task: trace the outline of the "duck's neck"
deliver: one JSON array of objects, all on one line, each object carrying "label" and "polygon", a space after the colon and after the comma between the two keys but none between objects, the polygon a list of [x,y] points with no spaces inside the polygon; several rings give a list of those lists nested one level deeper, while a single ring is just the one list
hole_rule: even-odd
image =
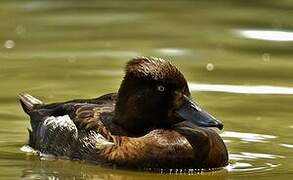
[{"label": "duck's neck", "polygon": [[112,118],[112,122],[113,130],[112,134],[132,136],[141,136],[147,133],[152,129],[154,125],[150,121],[150,119],[155,119],[151,117],[151,113],[148,113],[148,108],[145,106],[147,102],[145,95],[147,93],[143,90],[147,88],[140,87],[143,85],[140,85],[139,89],[138,87],[140,83],[134,78],[126,76],[122,82],[120,87],[118,93],[117,101],[115,106],[114,117]]},{"label": "duck's neck", "polygon": [[[123,98],[119,99],[119,97],[117,103],[115,109],[115,114],[112,120],[113,125],[117,126],[117,129],[121,129],[118,131],[118,133],[123,131],[128,136],[137,137],[142,136],[146,134],[152,130],[158,128],[158,125],[155,123],[162,121],[163,117],[157,115],[155,114],[160,114],[160,112],[157,113],[144,107],[144,100],[140,100],[136,101],[137,100],[129,101],[123,101]],[[129,98],[136,98],[137,94]],[[137,102],[141,102],[142,104],[138,103],[134,103]]]},{"label": "duck's neck", "polygon": [[[142,136],[146,134],[152,129],[150,125],[142,123],[145,122],[143,119],[135,118],[124,117],[119,115],[113,117],[110,127],[111,125],[111,133],[114,135],[126,136],[133,137],[137,137]],[[138,122],[143,122],[141,123],[136,123]]]},{"label": "duck's neck", "polygon": [[129,132],[119,125],[114,122],[113,119],[111,119],[107,118],[109,119],[104,119],[102,120],[104,125],[106,126],[111,133],[112,135],[121,136],[125,136],[134,137],[134,135],[130,132]]}]

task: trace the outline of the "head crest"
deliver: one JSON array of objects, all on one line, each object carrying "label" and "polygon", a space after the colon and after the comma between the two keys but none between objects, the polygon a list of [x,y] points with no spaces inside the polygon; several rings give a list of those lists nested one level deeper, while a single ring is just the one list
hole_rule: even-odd
[{"label": "head crest", "polygon": [[152,57],[137,57],[128,62],[126,68],[126,76],[134,77],[147,80],[151,80],[167,82],[179,85],[180,86],[184,86],[186,85],[186,81],[184,77],[180,71],[173,65],[170,62],[160,58]]}]

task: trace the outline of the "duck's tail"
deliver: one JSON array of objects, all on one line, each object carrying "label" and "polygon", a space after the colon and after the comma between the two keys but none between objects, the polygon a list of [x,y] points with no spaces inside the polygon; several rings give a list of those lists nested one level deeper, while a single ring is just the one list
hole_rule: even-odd
[{"label": "duck's tail", "polygon": [[25,112],[29,115],[36,106],[44,104],[43,103],[43,102],[36,98],[26,93],[20,93],[19,96],[19,100],[22,107]]},{"label": "duck's tail", "polygon": [[36,132],[37,132],[37,128],[40,122],[41,117],[38,117],[38,113],[32,113],[35,111],[32,111],[44,103],[43,102],[32,96],[26,93],[21,93],[17,96],[19,96],[19,100],[22,107],[26,114],[27,113],[30,117],[31,121],[30,121],[32,129],[28,129],[29,135],[29,139],[28,143],[31,147],[35,148],[35,144],[37,135]]}]

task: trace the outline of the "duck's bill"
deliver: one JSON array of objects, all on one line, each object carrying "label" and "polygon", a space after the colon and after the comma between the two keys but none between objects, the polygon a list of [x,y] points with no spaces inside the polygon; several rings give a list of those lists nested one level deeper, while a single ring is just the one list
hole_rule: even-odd
[{"label": "duck's bill", "polygon": [[184,102],[182,106],[176,111],[176,116],[180,118],[183,121],[187,121],[195,125],[202,127],[216,127],[220,129],[220,130],[223,129],[223,123],[219,120],[218,120],[211,115],[206,112],[202,110],[188,97],[184,95]]}]

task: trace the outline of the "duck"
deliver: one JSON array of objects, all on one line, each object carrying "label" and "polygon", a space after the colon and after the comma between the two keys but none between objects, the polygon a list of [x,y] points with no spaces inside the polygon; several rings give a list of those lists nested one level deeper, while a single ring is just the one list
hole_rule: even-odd
[{"label": "duck", "polygon": [[228,164],[228,153],[225,144],[214,128],[223,129],[223,122],[217,119],[199,107],[192,99],[186,79],[176,66],[169,61],[161,58],[151,57],[137,57],[130,60],[125,66],[125,74],[117,93],[111,93],[90,99],[77,99],[54,103],[45,103],[27,93],[19,93],[19,101],[24,111],[30,118],[31,127],[28,131],[29,136],[28,145],[40,153],[52,155],[55,157],[95,163],[101,165],[120,168],[143,169],[214,169],[224,167]]}]

